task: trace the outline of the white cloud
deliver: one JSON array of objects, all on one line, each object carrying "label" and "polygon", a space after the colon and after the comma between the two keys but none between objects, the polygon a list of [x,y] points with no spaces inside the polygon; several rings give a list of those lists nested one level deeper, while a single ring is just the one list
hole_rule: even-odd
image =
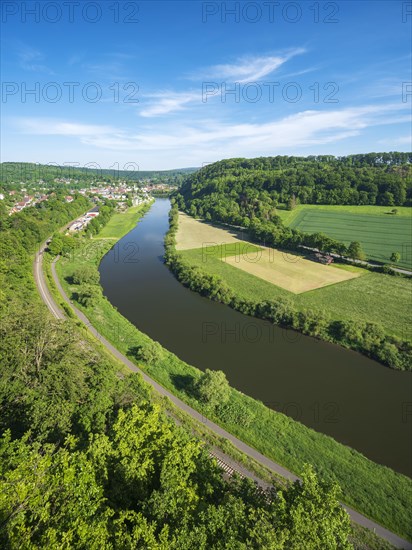
[{"label": "white cloud", "polygon": [[115,133],[115,129],[109,126],[97,125],[92,125],[62,121],[48,118],[17,118],[15,121],[18,128],[25,134],[44,135],[74,136],[80,138],[87,136],[95,136],[99,134],[110,134]]},{"label": "white cloud", "polygon": [[174,92],[162,92],[152,94],[146,97],[157,100],[152,102],[145,108],[141,110],[139,114],[144,117],[152,117],[167,114],[174,112],[183,110],[188,104],[201,99],[198,94],[190,92],[184,92],[180,93]]},{"label": "white cloud", "polygon": [[21,68],[27,71],[36,72],[41,72],[50,74],[54,74],[52,70],[41,62],[45,60],[43,54],[37,50],[26,46],[20,48],[19,55],[18,53]]},{"label": "white cloud", "polygon": [[372,105],[327,111],[307,110],[280,119],[262,123],[247,123],[231,124],[213,120],[204,120],[196,122],[183,121],[177,127],[171,123],[167,126],[162,125],[160,132],[156,126],[146,126],[139,131],[100,125],[91,125],[46,119],[23,119],[19,121],[19,126],[23,133],[45,135],[71,136],[78,139],[87,153],[99,156],[107,163],[124,158],[135,160],[142,167],[151,163],[155,168],[160,158],[162,167],[198,165],[219,159],[237,156],[250,157],[291,153],[315,146],[321,147],[361,135],[366,128],[392,124],[397,112],[409,108],[401,103],[376,106]]},{"label": "white cloud", "polygon": [[291,58],[297,55],[304,53],[306,50],[302,48],[297,48],[280,54],[268,56],[246,56],[239,58],[232,64],[218,64],[205,69],[197,73],[191,75],[191,79],[204,79],[208,78],[223,79],[233,82],[238,82],[243,83],[257,81],[272,73],[278,69]]}]

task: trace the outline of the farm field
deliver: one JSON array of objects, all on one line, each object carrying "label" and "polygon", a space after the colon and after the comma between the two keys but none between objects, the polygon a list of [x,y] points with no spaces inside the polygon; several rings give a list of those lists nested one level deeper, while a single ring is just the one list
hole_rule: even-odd
[{"label": "farm field", "polygon": [[179,212],[179,223],[176,238],[176,250],[184,250],[214,245],[219,245],[225,243],[234,243],[239,242],[241,236],[236,231],[229,229],[222,229],[205,222],[195,219],[184,213]]},{"label": "farm field", "polygon": [[[230,242],[221,245],[231,232],[195,220],[191,217],[184,226],[192,231],[189,237],[182,230],[177,234],[178,238],[179,251],[190,264],[199,266],[208,273],[218,275],[242,298],[258,301],[274,299],[281,297],[292,299],[297,308],[321,310],[335,319],[374,322],[382,325],[386,333],[404,339],[412,340],[412,307],[412,280],[375,273],[352,266],[334,266],[336,270],[357,275],[357,277],[324,287],[297,294],[231,265],[234,261],[228,262],[227,260],[243,254],[249,254],[252,258],[254,253],[262,248],[238,239],[233,232],[230,236]],[[215,242],[213,246],[205,247],[201,244]],[[194,246],[189,250],[189,245]]]},{"label": "farm field", "polygon": [[227,255],[223,260],[230,265],[293,293],[298,294],[354,278],[359,276],[359,272],[352,272],[314,262],[299,256],[284,253],[272,248],[262,247],[257,251],[251,254],[246,252],[232,256]]},{"label": "farm field", "polygon": [[[290,225],[300,212],[304,210],[326,211],[336,213],[349,213],[367,215],[378,215],[387,218],[395,217],[395,216],[389,213],[395,207],[368,205],[326,205],[298,204],[292,211],[288,210],[284,207],[279,207],[276,213],[286,225]],[[412,217],[412,208],[410,207],[398,206],[396,217]]]},{"label": "farm field", "polygon": [[333,266],[328,266],[305,259],[301,256],[287,255],[275,249],[266,247],[258,247],[239,239],[237,233],[231,230],[222,229],[192,218],[185,214],[179,213],[179,224],[176,239],[176,249],[180,251],[201,247],[202,255],[219,257],[233,267],[242,270],[293,293],[300,293],[337,283],[357,277],[360,273],[339,269]]},{"label": "farm field", "polygon": [[291,227],[307,233],[321,232],[348,245],[352,240],[360,242],[369,260],[373,260],[385,263],[390,263],[390,257],[393,252],[399,252],[402,258],[397,266],[412,270],[412,217],[407,215],[393,215],[356,213],[346,210],[325,210],[321,208],[302,208],[289,223]]}]

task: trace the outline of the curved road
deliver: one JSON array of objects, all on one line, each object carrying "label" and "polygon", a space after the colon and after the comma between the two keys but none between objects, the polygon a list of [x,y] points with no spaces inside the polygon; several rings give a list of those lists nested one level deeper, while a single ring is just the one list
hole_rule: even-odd
[{"label": "curved road", "polygon": [[[56,273],[55,264],[58,259],[58,256],[51,264],[52,275],[55,283],[63,299],[72,309],[76,315],[87,327],[92,334],[118,359],[132,371],[140,374],[144,380],[154,388],[159,394],[168,398],[180,409],[189,415],[195,420],[204,424],[215,434],[230,441],[239,450],[287,480],[294,481],[299,479],[296,475],[284,468],[234,436],[189,406],[146,374],[121,353],[93,327],[87,317],[73,305],[61,285]],[[369,529],[398,548],[406,550],[412,550],[412,544],[356,511],[343,504],[344,508],[354,522]],[[65,316],[57,305],[46,285],[42,267],[43,253],[47,245],[47,240],[35,256],[34,267],[35,281],[42,299],[56,319],[64,319]],[[214,449],[214,455],[220,465],[225,464],[233,471],[237,471],[257,481],[262,485],[268,485],[257,479],[255,475],[249,472],[226,456]]]}]

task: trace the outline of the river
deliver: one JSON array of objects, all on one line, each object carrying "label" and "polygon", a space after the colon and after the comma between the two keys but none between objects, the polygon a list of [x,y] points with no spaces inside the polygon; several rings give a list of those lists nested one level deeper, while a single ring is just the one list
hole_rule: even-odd
[{"label": "river", "polygon": [[279,410],[310,427],[356,449],[372,460],[412,477],[412,378],[411,374],[391,370],[357,353],[300,334],[290,330],[283,330],[266,322],[243,315],[224,305],[213,302],[183,287],[173,276],[163,262],[163,238],[168,229],[168,213],[170,206],[168,199],[157,199],[151,209],[137,226],[118,242],[104,258],[100,266],[101,282],[105,295],[118,310],[137,327],[187,362],[201,369],[219,369],[225,372],[231,385],[243,392],[266,403],[269,407]]}]

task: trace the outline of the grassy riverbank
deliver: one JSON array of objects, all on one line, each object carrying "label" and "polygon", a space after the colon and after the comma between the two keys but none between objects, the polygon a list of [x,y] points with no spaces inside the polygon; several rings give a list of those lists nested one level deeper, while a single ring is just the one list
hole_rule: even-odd
[{"label": "grassy riverbank", "polygon": [[[272,459],[299,474],[302,470],[304,463],[312,463],[322,478],[330,480],[336,479],[342,487],[344,501],[402,536],[412,538],[412,530],[409,524],[407,511],[412,501],[412,482],[407,477],[374,463],[355,451],[322,434],[318,433],[287,417],[268,408],[261,403],[233,389],[230,400],[233,416],[225,419],[217,417],[212,418],[231,432]],[[135,348],[146,345],[151,341],[149,337],[139,331],[120,314],[101,294],[87,307],[76,304],[88,317],[97,330],[133,360]],[[93,266],[97,270],[102,257],[114,243],[114,238],[121,235],[128,225],[125,218],[123,229],[119,229],[120,219],[124,214],[114,215],[106,226],[105,237],[94,240],[80,240],[80,246],[67,258],[62,258],[57,265],[59,276],[68,294],[74,299],[78,288],[70,282],[73,272],[81,265]],[[164,350],[161,358],[152,365],[145,365],[146,371],[163,385],[198,410],[203,410],[189,390],[192,381],[200,377],[200,371],[182,361],[173,354]]]},{"label": "grassy riverbank", "polygon": [[217,275],[225,281],[235,293],[244,299],[258,302],[266,300],[273,300],[281,297],[291,299],[296,309],[311,309],[325,312],[333,318],[351,321],[366,322],[374,322],[380,324],[388,335],[395,336],[401,339],[412,340],[410,328],[412,324],[412,318],[410,306],[411,302],[412,280],[375,273],[356,267],[341,265],[343,269],[354,270],[362,276],[353,279],[300,294],[294,294],[271,283],[235,267],[221,260],[222,251],[198,248],[179,252],[187,262],[200,268],[210,275]]}]

